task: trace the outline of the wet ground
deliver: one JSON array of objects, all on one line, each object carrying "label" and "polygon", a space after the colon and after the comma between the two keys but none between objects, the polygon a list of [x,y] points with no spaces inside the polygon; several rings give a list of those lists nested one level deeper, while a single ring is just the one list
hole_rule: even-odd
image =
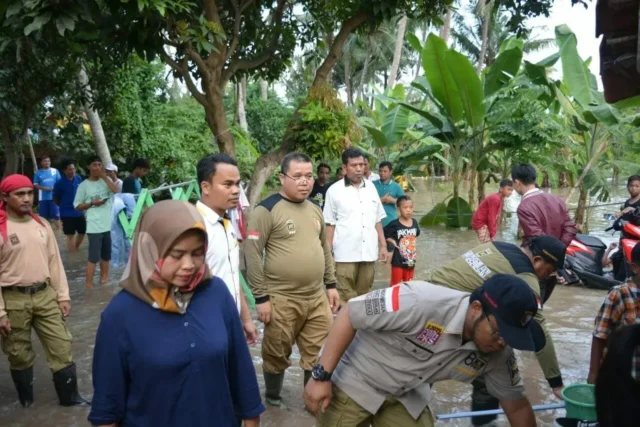
[{"label": "wet ground", "polygon": [[[585,382],[588,368],[592,325],[595,314],[606,293],[582,288],[557,287],[551,299],[545,306],[545,313],[553,336],[565,383]],[[67,254],[63,241],[59,239],[70,286],[72,302],[72,315],[67,321],[73,337],[73,351],[77,366],[81,394],[88,398],[92,395],[91,375],[94,340],[102,309],[119,289],[116,285],[122,270],[112,270],[110,285],[87,290],[84,285],[84,269],[87,249],[86,241],[78,254]],[[20,408],[10,376],[7,359],[0,355],[0,427],[67,427],[88,425],[86,408],[63,408],[57,405],[55,390],[38,341],[34,334],[34,345],[38,355],[35,367],[35,406],[29,409]],[[434,267],[447,262],[476,245],[475,232],[437,228],[423,229],[418,241],[419,262],[417,266],[416,277]],[[296,351],[292,359],[292,366],[287,372],[283,393],[287,409],[269,408],[262,418],[262,426],[285,427],[311,427],[315,425],[313,417],[304,411],[302,397],[303,371],[297,366],[299,358]],[[435,414],[468,411],[471,386],[450,381],[436,384],[432,409]],[[556,403],[532,353],[519,353],[520,366],[531,404]],[[433,181],[416,181],[418,192],[413,194],[417,219],[445,197],[448,187]],[[607,242],[616,240],[602,232],[607,225],[602,219],[603,213],[615,211],[610,207],[589,210],[591,232]],[[500,240],[515,241],[517,221],[508,218],[500,235]],[[537,413],[538,425],[551,426],[554,418],[564,414],[563,410]],[[389,271],[388,266],[378,266],[376,286],[384,286],[388,283]],[[438,421],[437,426],[471,426],[468,420]],[[261,372],[260,344],[251,349],[257,372]],[[624,188],[616,191],[615,201],[624,200]],[[501,417],[498,425],[508,425],[506,418]],[[260,384],[264,386],[261,374],[257,376]]]}]

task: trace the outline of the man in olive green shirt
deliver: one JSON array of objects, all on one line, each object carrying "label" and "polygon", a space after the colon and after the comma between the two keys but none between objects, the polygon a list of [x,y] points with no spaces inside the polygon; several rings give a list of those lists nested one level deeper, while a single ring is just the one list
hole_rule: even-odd
[{"label": "man in olive green shirt", "polygon": [[289,366],[293,343],[297,343],[301,356],[300,364],[304,372],[305,385],[311,375],[311,370],[328,333],[333,320],[332,313],[337,311],[339,304],[333,258],[326,237],[322,211],[317,205],[307,199],[313,186],[313,168],[310,157],[296,152],[286,155],[282,161],[280,177],[282,188],[280,193],[270,196],[258,205],[251,216],[245,250],[248,269],[248,281],[256,301],[258,319],[265,324],[262,353],[267,403],[276,406],[282,404],[280,395],[285,371]]},{"label": "man in olive green shirt", "polygon": [[[526,246],[522,247],[503,242],[484,243],[470,250],[452,262],[427,274],[425,281],[461,291],[471,292],[482,285],[485,280],[496,274],[507,274],[516,275],[524,280],[534,292],[542,309],[539,280],[544,280],[559,268],[563,267],[566,247],[560,240],[552,236],[543,235],[532,238]],[[534,319],[543,327],[546,338],[546,345],[536,355],[545,376],[555,395],[560,398],[563,385],[561,374],[552,338],[546,326],[545,319],[540,308]],[[478,377],[473,383],[472,410],[482,410],[497,409],[499,401],[488,393],[483,377]],[[477,426],[491,422],[496,416],[474,417],[471,422]]]}]

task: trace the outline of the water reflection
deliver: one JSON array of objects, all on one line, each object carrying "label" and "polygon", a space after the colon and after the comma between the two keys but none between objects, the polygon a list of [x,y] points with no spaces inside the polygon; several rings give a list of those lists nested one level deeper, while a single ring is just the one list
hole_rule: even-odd
[{"label": "water reflection", "polygon": [[[545,314],[555,342],[565,383],[583,382],[587,376],[593,319],[605,293],[601,291],[578,288],[558,287],[545,307]],[[81,392],[86,396],[91,396],[91,364],[95,334],[103,308],[118,290],[116,284],[123,269],[111,272],[111,286],[98,287],[89,291],[84,288],[84,273],[87,245],[85,241],[79,253],[67,254],[62,236],[59,241],[70,283],[72,302],[72,316],[67,322],[74,337],[73,349],[78,371]],[[35,407],[26,410],[20,407],[10,376],[6,357],[0,357],[0,418],[2,426],[31,427],[86,426],[87,409],[59,407],[40,344],[34,334],[34,346],[38,355],[35,368]],[[478,244],[473,230],[464,231],[439,228],[424,229],[417,242],[419,260],[417,265],[416,278],[435,266],[445,263]],[[304,411],[302,400],[303,373],[298,366],[299,357],[297,351],[292,358],[293,366],[287,372],[283,394],[287,409],[271,408],[263,418],[262,426],[293,427],[311,427],[315,425],[314,418]],[[448,381],[436,385],[432,407],[434,414],[468,410],[471,386]],[[555,402],[533,354],[521,352],[519,359],[528,395],[533,404],[538,404]],[[437,181],[416,179],[414,183],[418,191],[412,194],[416,218],[422,216],[436,204],[444,200],[450,192],[450,184]],[[616,207],[603,207],[588,210],[591,234],[599,236],[607,243],[618,239],[602,231],[610,224],[603,219],[603,214],[615,211]],[[500,240],[515,242],[517,227],[515,216],[507,219],[499,235]],[[386,286],[389,279],[389,266],[378,266],[376,287]],[[546,412],[536,414],[540,426],[551,426],[553,418],[564,411]],[[252,351],[259,381],[263,389],[259,343]],[[438,422],[439,426],[471,426],[469,419]],[[622,203],[627,197],[626,188],[620,187],[613,192],[613,201]],[[507,204],[515,211],[518,196],[514,194]],[[577,194],[568,206],[573,209],[577,204]],[[499,425],[507,425],[505,418],[500,417]],[[486,191],[497,191],[495,185]]]}]

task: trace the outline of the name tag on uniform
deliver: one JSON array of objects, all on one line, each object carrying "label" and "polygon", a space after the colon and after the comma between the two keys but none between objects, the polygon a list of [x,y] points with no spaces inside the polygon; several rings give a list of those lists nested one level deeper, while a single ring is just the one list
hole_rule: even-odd
[{"label": "name tag on uniform", "polygon": [[462,257],[467,263],[480,277],[484,279],[492,273],[490,269],[482,262],[478,256],[471,251],[467,251]]},{"label": "name tag on uniform", "polygon": [[445,327],[437,324],[433,322],[428,322],[423,330],[416,338],[419,342],[432,345],[436,344],[442,334],[444,333]]}]

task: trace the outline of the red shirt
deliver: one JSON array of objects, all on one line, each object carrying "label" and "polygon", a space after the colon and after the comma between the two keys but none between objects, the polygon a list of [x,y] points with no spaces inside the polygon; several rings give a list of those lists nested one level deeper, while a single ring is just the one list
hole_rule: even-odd
[{"label": "red shirt", "polygon": [[494,193],[485,198],[481,203],[472,218],[471,226],[474,230],[478,230],[484,226],[488,226],[489,233],[491,238],[494,239],[497,233],[498,218],[503,206],[503,199],[499,193]]}]

